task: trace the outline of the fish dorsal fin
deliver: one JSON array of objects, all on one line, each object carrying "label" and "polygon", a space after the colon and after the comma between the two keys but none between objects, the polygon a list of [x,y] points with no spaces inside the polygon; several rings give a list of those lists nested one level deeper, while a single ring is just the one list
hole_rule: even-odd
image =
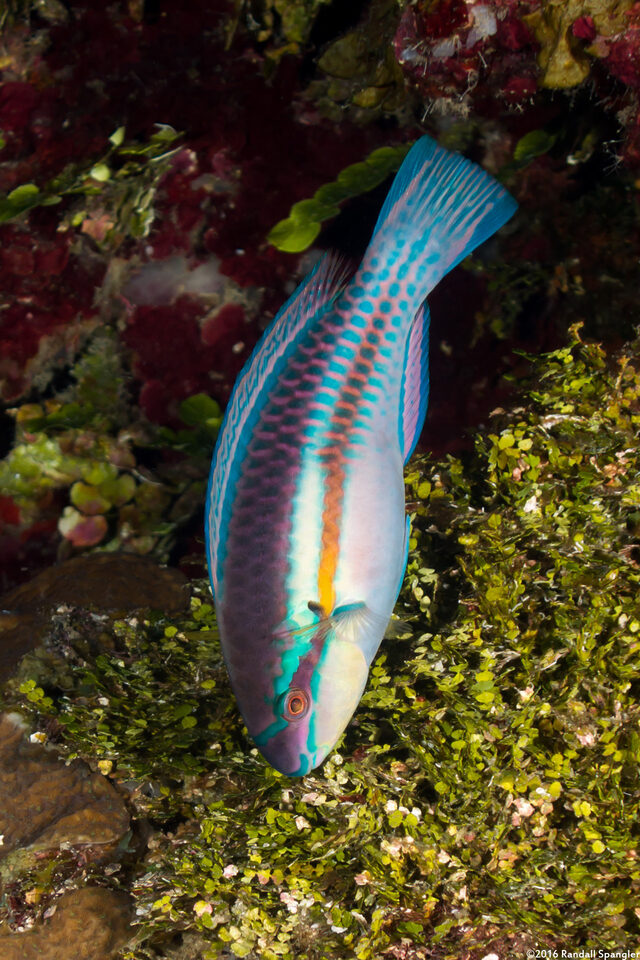
[{"label": "fish dorsal fin", "polygon": [[[232,476],[231,465],[237,462],[238,447],[246,442],[248,421],[260,410],[262,397],[277,377],[287,350],[313,320],[328,309],[343,288],[353,271],[349,262],[335,254],[325,254],[280,310],[254,350],[237,381],[228,404],[213,458],[207,496],[208,550],[210,568],[215,593],[217,589],[218,573],[216,558],[220,558],[219,545],[229,518],[229,506],[227,502],[228,485]],[[212,497],[221,505],[221,511],[212,508]]]},{"label": "fish dorsal fin", "polygon": [[[229,421],[223,432],[231,444],[236,435],[241,432],[250,406],[256,404],[258,394],[267,386],[278,360],[313,319],[327,310],[343,288],[352,271],[347,261],[335,254],[325,254],[280,310],[254,350],[233,390],[227,410]],[[223,454],[222,443],[218,455]]]},{"label": "fish dorsal fin", "polygon": [[416,314],[411,326],[407,343],[401,387],[399,424],[401,446],[405,465],[413,452],[423,427],[428,405],[429,389],[429,329],[430,317],[428,305],[425,301]]}]

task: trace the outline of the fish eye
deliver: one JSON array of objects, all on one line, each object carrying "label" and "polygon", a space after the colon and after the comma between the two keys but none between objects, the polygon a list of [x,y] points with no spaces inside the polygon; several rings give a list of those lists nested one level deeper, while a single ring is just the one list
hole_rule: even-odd
[{"label": "fish eye", "polygon": [[281,715],[286,720],[298,720],[302,718],[307,714],[310,704],[310,699],[306,692],[300,689],[296,688],[288,691],[281,699]]}]

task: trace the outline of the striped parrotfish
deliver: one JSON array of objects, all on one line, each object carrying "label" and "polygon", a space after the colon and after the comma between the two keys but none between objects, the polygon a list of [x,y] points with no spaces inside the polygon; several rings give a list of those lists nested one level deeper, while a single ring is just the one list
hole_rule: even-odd
[{"label": "striped parrotfish", "polygon": [[208,487],[206,527],[208,560],[223,653],[237,702],[251,737],[266,759],[282,773],[300,777],[319,765],[333,748],[356,709],[365,686],[369,668],[384,635],[402,583],[407,560],[409,526],[404,504],[403,468],[422,430],[428,399],[428,309],[425,298],[442,277],[510,218],[517,204],[496,181],[476,165],[424,136],[413,146],[396,175],[359,268],[351,274],[336,258],[326,254],[284,305],[250,357],[235,386],[217,442]]}]

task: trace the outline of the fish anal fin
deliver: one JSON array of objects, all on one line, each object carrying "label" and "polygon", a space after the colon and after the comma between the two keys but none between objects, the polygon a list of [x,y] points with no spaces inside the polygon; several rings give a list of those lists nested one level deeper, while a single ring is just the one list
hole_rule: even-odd
[{"label": "fish anal fin", "polygon": [[426,300],[416,314],[411,326],[407,343],[401,387],[399,424],[401,447],[405,465],[413,452],[421,434],[427,412],[429,393],[429,329],[430,315]]}]

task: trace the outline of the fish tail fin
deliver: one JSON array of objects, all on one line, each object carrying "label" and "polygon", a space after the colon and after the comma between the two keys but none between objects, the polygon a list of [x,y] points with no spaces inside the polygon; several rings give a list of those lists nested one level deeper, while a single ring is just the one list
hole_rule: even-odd
[{"label": "fish tail fin", "polygon": [[415,310],[442,277],[503,225],[515,212],[518,204],[495,179],[474,163],[441,147],[431,137],[425,136],[415,143],[399,169],[379,216],[371,242],[359,271],[358,283],[369,270],[374,274],[387,267],[391,279],[400,281],[404,289],[410,286],[409,297]]}]

